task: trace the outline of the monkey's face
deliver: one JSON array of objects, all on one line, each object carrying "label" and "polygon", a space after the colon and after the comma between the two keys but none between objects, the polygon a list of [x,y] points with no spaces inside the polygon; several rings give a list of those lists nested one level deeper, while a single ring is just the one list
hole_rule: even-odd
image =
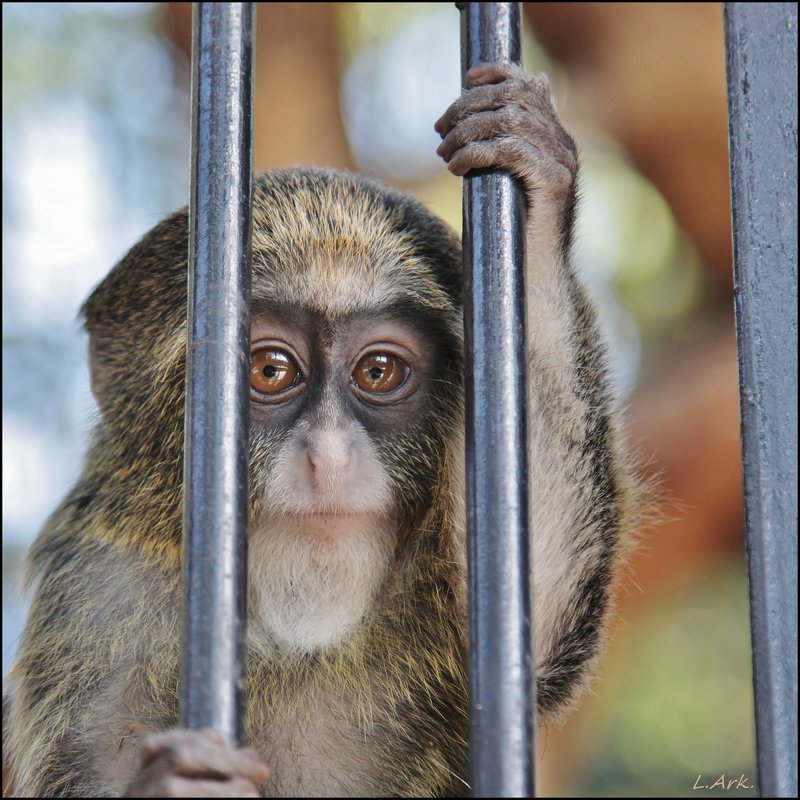
[{"label": "monkey's face", "polygon": [[[249,583],[251,629],[261,640],[308,652],[339,642],[359,625],[385,582],[400,571],[391,566],[417,562],[408,555],[435,548],[442,524],[433,517],[447,505],[458,457],[452,452],[462,437],[462,375],[461,254],[458,239],[435,217],[412,199],[351,175],[318,169],[268,172],[255,179],[253,198]],[[97,288],[83,308],[91,343],[93,386],[103,415],[80,508],[91,502],[94,518],[105,529],[178,568],[181,534],[188,222],[185,210],[164,221],[138,243]]]},{"label": "monkey's face", "polygon": [[461,322],[457,301],[446,294],[436,273],[440,266],[421,254],[413,236],[423,238],[425,231],[402,228],[383,194],[363,192],[363,185],[326,173],[313,173],[291,183],[267,187],[281,196],[255,195],[253,297],[251,349],[251,509],[249,565],[251,624],[282,646],[307,652],[339,642],[362,620],[403,549],[414,545],[414,531],[431,507],[449,443],[458,430],[461,390]]}]

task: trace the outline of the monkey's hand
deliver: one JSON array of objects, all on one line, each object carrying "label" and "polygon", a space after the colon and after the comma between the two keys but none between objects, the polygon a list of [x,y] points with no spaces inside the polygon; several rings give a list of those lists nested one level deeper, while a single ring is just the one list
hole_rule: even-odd
[{"label": "monkey's hand", "polygon": [[456,176],[488,167],[507,171],[523,183],[527,201],[526,242],[526,291],[528,352],[529,462],[537,477],[530,484],[533,586],[537,695],[540,718],[552,718],[568,705],[586,683],[593,662],[600,649],[609,612],[610,586],[617,575],[621,546],[638,523],[639,492],[633,467],[628,457],[605,362],[605,350],[593,306],[570,262],[570,240],[574,214],[578,160],[575,144],[556,118],[547,78],[531,76],[517,65],[481,64],[468,71],[464,92],[435,125],[443,140],[438,151]]},{"label": "monkey's hand", "polygon": [[200,731],[176,730],[148,736],[142,744],[140,770],[126,790],[124,797],[261,797],[256,786],[268,777],[269,770],[255,750],[249,748],[233,749],[227,747],[221,735],[209,727]]},{"label": "monkey's hand", "polygon": [[470,69],[466,75],[467,88],[436,123],[435,130],[444,138],[436,152],[447,162],[449,171],[460,177],[475,169],[495,168],[505,170],[521,180],[525,189],[529,213],[529,226],[535,223],[530,209],[536,206],[535,225],[543,232],[554,231],[565,235],[564,225],[573,203],[578,165],[576,145],[556,117],[547,76],[533,76],[515,64],[481,64]]}]

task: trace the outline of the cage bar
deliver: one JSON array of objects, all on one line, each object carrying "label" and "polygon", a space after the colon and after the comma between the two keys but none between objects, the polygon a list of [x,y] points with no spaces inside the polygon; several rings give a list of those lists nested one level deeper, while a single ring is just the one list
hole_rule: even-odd
[{"label": "cage bar", "polygon": [[[468,175],[464,183],[464,245],[466,376],[466,457],[470,598],[470,659],[471,681],[470,768],[473,797],[521,797],[534,795],[534,684],[532,675],[528,527],[526,346],[524,288],[524,203],[522,189],[510,175],[496,171],[482,171]],[[520,4],[516,3],[458,3],[462,16],[462,72],[481,62],[521,62]]]},{"label": "cage bar", "polygon": [[184,566],[185,600],[183,664],[181,688],[181,725],[189,728],[214,727],[233,745],[242,741],[243,719],[246,600],[247,487],[248,450],[251,249],[253,4],[202,2],[194,5],[193,30],[192,127],[192,177],[190,203],[189,272],[184,484]]},{"label": "cage bar", "polygon": [[793,3],[725,3],[734,248],[735,303],[737,326],[748,565],[749,570],[758,779],[762,797],[797,797],[797,5]]}]

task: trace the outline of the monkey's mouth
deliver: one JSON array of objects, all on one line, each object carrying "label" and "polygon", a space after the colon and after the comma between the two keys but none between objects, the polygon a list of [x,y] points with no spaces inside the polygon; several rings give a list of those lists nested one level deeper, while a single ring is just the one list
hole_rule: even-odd
[{"label": "monkey's mouth", "polygon": [[321,509],[307,508],[293,513],[282,513],[270,519],[270,526],[281,527],[299,535],[310,535],[328,539],[336,539],[347,538],[351,535],[383,528],[374,512],[361,509],[335,508]]},{"label": "monkey's mouth", "polygon": [[331,508],[333,509],[306,509],[297,513],[295,516],[299,519],[321,519],[325,518],[330,519],[348,518],[351,519],[362,518],[372,516],[371,512],[361,509]]}]

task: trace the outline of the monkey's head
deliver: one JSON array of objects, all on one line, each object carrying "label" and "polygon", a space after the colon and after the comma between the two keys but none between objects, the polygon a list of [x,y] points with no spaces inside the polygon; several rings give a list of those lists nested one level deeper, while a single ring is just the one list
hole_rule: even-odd
[{"label": "monkey's head", "polygon": [[[454,490],[452,478],[462,429],[463,360],[460,243],[445,225],[413,199],[352,175],[322,170],[281,170],[260,175],[254,182],[250,448],[250,625],[281,646],[308,652],[337,643],[358,626],[394,566],[414,560],[419,550],[437,548]],[[90,338],[93,387],[102,414],[84,484],[93,487],[82,502],[92,505],[97,528],[124,539],[166,562],[175,562],[180,544],[187,273],[187,215],[185,210],[165,220],[139,242],[94,292],[83,309]]]}]

